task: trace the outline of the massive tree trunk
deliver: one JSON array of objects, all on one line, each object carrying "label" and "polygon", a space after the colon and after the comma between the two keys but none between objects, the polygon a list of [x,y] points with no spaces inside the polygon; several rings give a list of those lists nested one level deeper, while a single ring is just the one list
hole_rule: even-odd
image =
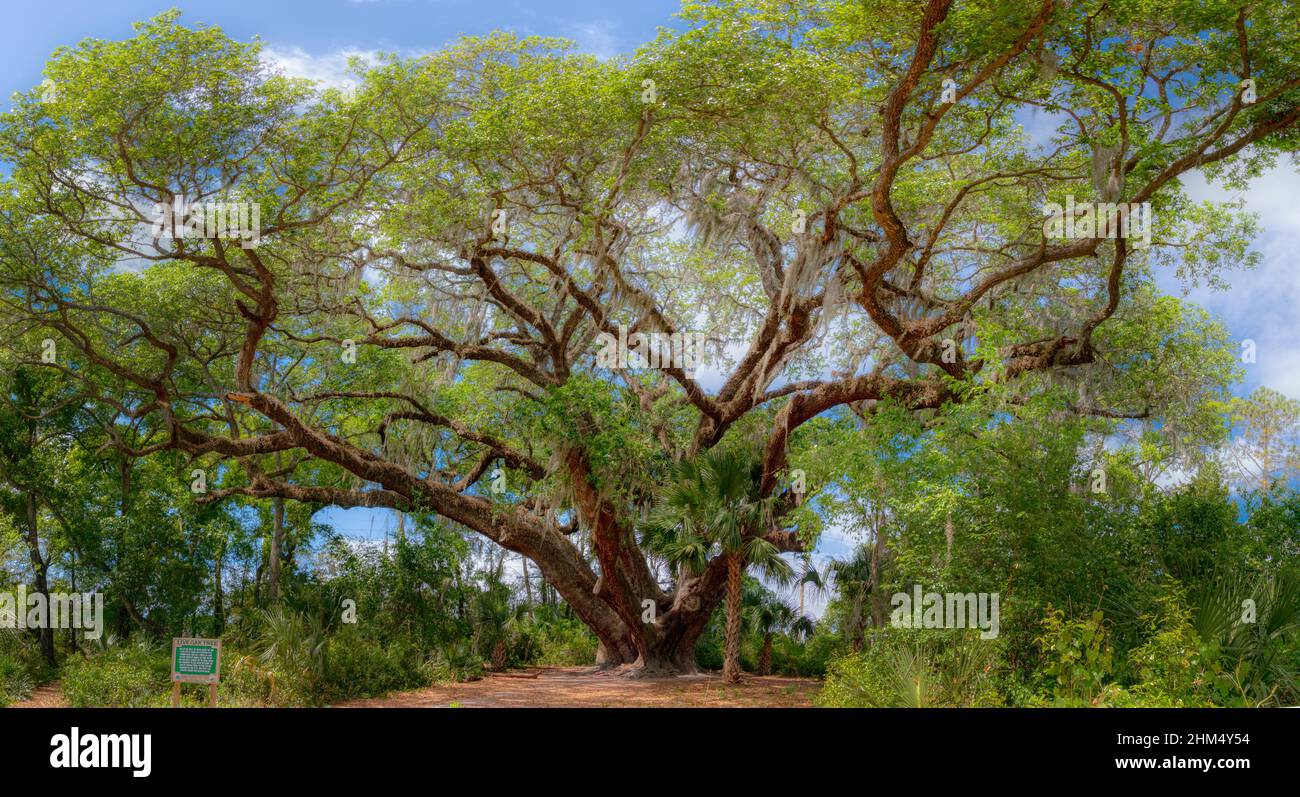
[{"label": "massive tree trunk", "polygon": [[740,554],[731,552],[727,557],[727,610],[725,640],[724,679],[729,683],[739,683],[741,679],[739,659],[742,583],[742,571]]}]

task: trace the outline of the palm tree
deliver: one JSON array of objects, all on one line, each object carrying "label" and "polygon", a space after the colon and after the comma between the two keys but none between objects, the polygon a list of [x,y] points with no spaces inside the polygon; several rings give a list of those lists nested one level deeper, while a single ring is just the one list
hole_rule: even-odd
[{"label": "palm tree", "polygon": [[799,585],[799,602],[798,613],[802,618],[805,614],[805,588],[811,585],[815,595],[821,595],[825,593],[826,585],[821,573],[816,567],[810,553],[804,553],[801,559],[798,581]]},{"label": "palm tree", "polygon": [[773,595],[766,595],[760,602],[750,608],[750,624],[755,633],[762,640],[758,668],[758,675],[771,675],[771,668],[773,637],[777,634],[791,629],[797,618],[802,619],[788,603]]},{"label": "palm tree", "polygon": [[865,545],[855,549],[851,558],[844,560],[835,559],[829,564],[828,571],[839,592],[848,602],[848,615],[846,623],[853,651],[861,651],[864,643],[865,613],[865,605],[867,597],[875,587],[872,551]]},{"label": "palm tree", "polygon": [[510,603],[510,589],[504,582],[502,573],[503,557],[502,564],[484,569],[481,574],[485,589],[475,595],[473,605],[475,633],[480,653],[488,660],[490,669],[499,672],[507,669],[510,633],[513,629],[512,623],[513,613]]},{"label": "palm tree", "polygon": [[695,460],[684,461],[675,468],[674,480],[647,521],[646,539],[661,550],[671,563],[691,573],[701,573],[713,556],[722,555],[726,565],[726,619],[724,665],[724,679],[731,684],[740,682],[739,650],[741,633],[743,573],[751,565],[771,580],[785,585],[793,576],[793,570],[764,534],[775,528],[775,510],[784,496],[761,496],[762,459],[758,451],[745,448],[710,450]]}]

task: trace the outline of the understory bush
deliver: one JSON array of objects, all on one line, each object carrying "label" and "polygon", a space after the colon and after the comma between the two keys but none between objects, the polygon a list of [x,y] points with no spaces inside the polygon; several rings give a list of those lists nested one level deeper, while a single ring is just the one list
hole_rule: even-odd
[{"label": "understory bush", "polygon": [[598,641],[594,634],[575,618],[557,617],[530,627],[528,634],[530,646],[522,662],[545,666],[580,666],[594,664],[596,657]]},{"label": "understory bush", "polygon": [[995,684],[994,668],[997,660],[997,643],[979,639],[975,633],[922,631],[888,628],[869,637],[863,651],[837,657],[830,662],[825,685],[815,702],[820,706],[844,708],[896,708],[973,707],[1001,705],[1004,701]]},{"label": "understory bush", "polygon": [[38,648],[33,639],[18,631],[3,629],[0,633],[0,708],[25,697],[49,675],[49,668],[41,657]]},{"label": "understory bush", "polygon": [[[1287,645],[1293,658],[1296,654],[1292,624],[1293,608],[1283,610],[1287,617],[1284,625],[1269,599],[1260,598],[1262,617],[1243,622],[1238,615],[1212,620],[1206,617],[1206,603],[1194,606],[1183,587],[1170,579],[1162,586],[1153,608],[1140,617],[1143,635],[1138,646],[1118,654],[1113,649],[1103,613],[1098,611],[1085,619],[1065,619],[1059,611],[1050,611],[1043,623],[1043,633],[1039,640],[1044,656],[1038,695],[1025,702],[1029,705],[1116,707],[1190,707],[1283,705],[1289,696],[1278,692],[1293,680],[1294,663],[1285,664]],[[1275,685],[1265,692],[1252,673],[1252,659],[1266,655],[1272,670],[1266,679]],[[1272,646],[1282,650],[1274,657]]]},{"label": "understory bush", "polygon": [[824,676],[831,660],[843,654],[846,647],[844,640],[834,634],[818,633],[802,643],[785,635],[774,636],[772,654],[772,672],[777,675],[820,678]]},{"label": "understory bush", "polygon": [[87,656],[72,656],[62,668],[62,686],[66,701],[73,707],[159,707],[167,705],[170,690],[169,677],[170,673],[169,652],[161,646],[143,641],[131,644],[120,644]]},{"label": "understory bush", "polygon": [[389,692],[426,686],[434,682],[434,669],[418,649],[407,641],[400,640],[384,645],[365,638],[353,629],[346,629],[330,638],[327,664],[323,686],[324,696],[327,702],[354,698],[384,695]]}]

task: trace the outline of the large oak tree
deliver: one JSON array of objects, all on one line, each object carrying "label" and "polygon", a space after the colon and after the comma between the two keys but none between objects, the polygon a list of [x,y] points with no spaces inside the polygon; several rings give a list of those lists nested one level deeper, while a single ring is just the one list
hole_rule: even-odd
[{"label": "large oak tree", "polygon": [[[1187,199],[1179,179],[1197,168],[1237,186],[1297,147],[1300,112],[1300,12],[1293,3],[1186,0],[928,0],[688,2],[678,27],[626,58],[602,60],[568,51],[564,42],[500,35],[464,40],[425,57],[359,65],[355,86],[328,90],[275,74],[253,46],[164,14],[124,42],[89,41],[54,54],[46,71],[57,92],[33,90],[0,122],[0,151],[12,167],[3,196],[0,260],[11,343],[29,360],[56,369],[145,434],[122,449],[135,457],[176,448],[211,476],[213,501],[228,496],[435,512],[529,558],[601,641],[603,661],[653,671],[694,669],[694,644],[724,590],[724,556],[697,571],[663,572],[637,529],[674,462],[737,440],[763,450],[762,489],[781,509],[758,535],[784,552],[802,549],[787,472],[804,426],[827,413],[855,412],[864,424],[885,404],[922,414],[994,394],[1008,404],[1065,383],[1077,412],[1143,417],[1186,399],[1188,363],[1158,356],[1168,342],[1141,332],[1155,268],[1177,266],[1189,280],[1208,278],[1246,256],[1250,219]],[[1152,246],[1110,237],[1046,237],[1044,203],[1151,203]],[[155,212],[181,202],[256,202],[261,215],[259,242],[158,236]],[[704,333],[708,342],[702,367],[602,368],[600,341],[634,333]],[[54,339],[59,357],[42,363],[40,341]]]}]

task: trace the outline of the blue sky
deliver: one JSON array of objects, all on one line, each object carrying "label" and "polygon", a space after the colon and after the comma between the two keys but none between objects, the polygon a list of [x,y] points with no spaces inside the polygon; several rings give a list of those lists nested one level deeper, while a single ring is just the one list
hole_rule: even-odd
[{"label": "blue sky", "polygon": [[497,29],[575,39],[585,50],[605,56],[629,48],[653,37],[658,26],[668,25],[679,4],[674,0],[635,0],[631,2],[480,0],[225,0],[218,2],[151,2],[144,0],[48,0],[42,3],[5,3],[5,24],[13,33],[0,51],[0,85],[6,97],[13,91],[39,84],[42,64],[54,49],[87,38],[126,38],[132,35],[131,24],[175,7],[181,9],[185,24],[216,24],[239,41],[259,36],[273,51],[320,59],[313,67],[328,71],[331,55],[349,51],[400,51],[433,49],[463,34],[481,34]]},{"label": "blue sky", "polygon": [[[345,82],[347,57],[384,51],[408,54],[435,49],[463,34],[480,34],[496,29],[574,39],[580,49],[604,57],[628,51],[654,36],[658,27],[672,25],[678,0],[637,0],[633,2],[480,0],[306,0],[291,2],[240,0],[200,3],[133,0],[54,0],[44,3],[6,3],[5,16],[11,35],[0,53],[0,88],[5,96],[40,84],[42,65],[53,50],[88,37],[116,39],[132,36],[131,23],[178,6],[186,24],[215,24],[240,41],[258,37],[267,45],[266,57],[291,74],[333,83]],[[1263,231],[1255,246],[1264,259],[1256,271],[1229,273],[1227,291],[1194,291],[1189,297],[1225,321],[1234,337],[1256,341],[1258,362],[1247,366],[1243,393],[1263,384],[1300,399],[1300,336],[1296,310],[1300,305],[1300,201],[1296,164],[1284,162],[1261,178],[1246,196],[1249,209],[1259,214]],[[328,510],[317,517],[348,535],[378,538],[394,524],[390,513],[367,510]],[[854,542],[852,535],[833,530],[823,542],[817,556],[842,555]],[[1187,183],[1195,199],[1224,199],[1228,196],[1195,177]],[[1051,118],[1025,118],[1022,123],[1035,140],[1050,132]],[[1169,293],[1180,293],[1172,274],[1161,274],[1161,283]]]}]

